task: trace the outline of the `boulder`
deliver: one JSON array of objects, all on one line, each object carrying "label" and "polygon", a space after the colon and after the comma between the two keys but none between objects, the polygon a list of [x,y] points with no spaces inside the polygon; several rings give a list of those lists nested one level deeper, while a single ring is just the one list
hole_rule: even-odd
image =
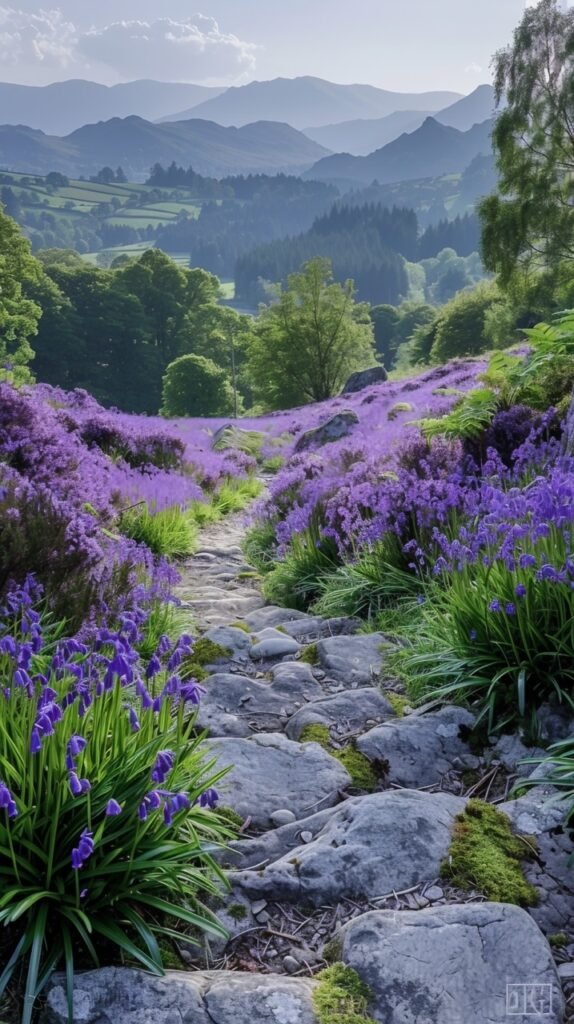
[{"label": "boulder", "polygon": [[332,442],[337,441],[349,435],[353,427],[359,423],[358,417],[353,410],[344,410],[337,413],[323,424],[304,433],[299,437],[294,447],[294,452],[299,453],[314,447],[319,447]]},{"label": "boulder", "polygon": [[280,625],[298,620],[307,618],[306,614],[297,610],[284,608],[272,605],[267,605],[251,612],[245,616],[245,622],[250,629],[255,633],[259,632],[264,629],[276,627]]},{"label": "boulder", "polygon": [[301,619],[283,624],[285,632],[300,642],[308,643],[314,640],[343,635],[353,635],[362,625],[360,620],[354,618],[342,617],[327,619],[317,616],[308,616]]},{"label": "boulder", "polygon": [[348,379],[341,393],[343,395],[350,395],[361,391],[376,384],[380,384],[386,382],[388,378],[387,370],[381,364],[368,369],[353,373]]},{"label": "boulder", "polygon": [[406,787],[418,788],[436,784],[454,767],[476,768],[480,761],[470,750],[464,734],[469,732],[474,722],[474,716],[460,707],[446,707],[435,713],[411,716],[392,722],[386,722],[363,735],[357,742],[357,748],[371,760],[388,762],[390,781]]},{"label": "boulder", "polygon": [[531,917],[522,909],[506,904],[483,903],[444,906],[418,911],[374,911],[356,918],[342,929],[342,960],[357,972],[373,994],[368,1009],[371,1017],[382,1024],[497,1024],[510,1019],[518,1024],[531,1024],[532,1020],[542,1018],[550,1024],[562,1024],[564,999],[549,945]]},{"label": "boulder", "polygon": [[389,645],[386,639],[381,633],[331,637],[317,642],[318,663],[330,679],[342,684],[348,689],[372,686],[379,678],[383,665],[385,645]]},{"label": "boulder", "polygon": [[[141,971],[118,968],[106,968],[76,975],[74,983],[74,1024],[216,1024],[316,1024],[312,1003],[313,991],[316,983],[308,979],[297,979],[280,976],[216,971],[189,973],[169,971],[164,978],[154,977]],[[48,985],[46,1004],[41,1016],[41,1024],[68,1024],[64,978],[56,976]]]},{"label": "boulder", "polygon": [[[384,792],[349,800],[321,820],[299,821],[298,836],[310,834],[310,840],[291,849],[263,868],[233,872],[230,877],[233,886],[250,898],[265,898],[273,900],[307,901],[317,906],[344,898],[371,899],[435,879],[440,874],[440,866],[449,849],[453,819],[464,807],[464,800],[449,794],[433,794],[399,790]],[[271,834],[260,839],[258,848],[263,863],[277,848],[277,839]],[[293,825],[287,825],[285,834],[297,839],[297,832]]]},{"label": "boulder", "polygon": [[338,732],[346,736],[362,732],[371,725],[394,716],[393,708],[376,688],[364,688],[355,692],[345,691],[310,703],[298,710],[290,720],[286,729],[287,736],[294,740],[299,740],[303,731],[308,725],[321,724],[333,727],[333,736]]},{"label": "boulder", "polygon": [[[286,670],[282,672],[274,672],[272,683],[233,673],[215,673],[204,682],[205,693],[200,703],[198,714],[198,724],[203,729],[207,729],[212,737],[235,736],[248,736],[253,731],[276,731],[282,729],[293,714],[309,700],[322,695],[322,690],[310,673]],[[292,665],[292,669],[298,669],[298,665]]]},{"label": "boulder", "polygon": [[273,813],[279,809],[289,809],[300,819],[322,808],[331,806],[337,802],[340,792],[351,785],[350,776],[340,763],[316,743],[296,744],[277,733],[267,733],[244,739],[227,738],[207,740],[204,747],[217,758],[220,769],[230,765],[231,770],[218,787],[223,803],[245,817],[251,817],[254,824],[268,827]]}]

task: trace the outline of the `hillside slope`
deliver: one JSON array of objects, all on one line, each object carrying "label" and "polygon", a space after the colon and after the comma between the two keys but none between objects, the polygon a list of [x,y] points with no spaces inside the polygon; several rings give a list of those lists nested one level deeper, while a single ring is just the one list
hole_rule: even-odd
[{"label": "hillside slope", "polygon": [[428,117],[416,131],[402,136],[366,157],[339,154],[322,159],[305,175],[309,178],[351,185],[355,183],[369,184],[375,180],[381,184],[439,176],[462,171],[477,155],[490,153],[491,147],[490,137],[493,123],[487,120],[465,132],[441,124],[434,118]]},{"label": "hillside slope", "polygon": [[[357,118],[383,117],[399,110],[439,110],[460,98],[459,94],[448,92],[431,92],[418,94],[396,93],[366,85],[341,85],[310,76],[291,79],[279,78],[265,82],[253,82],[243,86],[230,88],[224,94],[201,103],[193,109],[193,117],[207,118],[220,124],[240,126],[256,120],[284,121],[301,130],[309,125],[326,125]],[[168,119],[177,120],[189,115],[189,110]]]},{"label": "hillside slope", "polygon": [[260,122],[237,129],[224,127],[208,121],[198,120],[161,124],[153,124],[139,117],[133,116],[85,126],[61,139],[23,126],[0,125],[0,166],[5,169],[41,174],[55,169],[72,177],[89,176],[105,165],[122,166],[130,180],[145,180],[153,163],[192,165],[196,172],[205,176],[220,177],[231,174],[301,172],[308,168],[328,151],[288,125],[271,122]]}]

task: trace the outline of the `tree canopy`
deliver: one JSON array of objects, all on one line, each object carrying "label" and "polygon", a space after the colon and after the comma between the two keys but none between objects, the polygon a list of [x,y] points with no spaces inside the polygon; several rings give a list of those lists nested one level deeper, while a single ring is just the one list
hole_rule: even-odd
[{"label": "tree canopy", "polygon": [[171,417],[180,416],[223,416],[233,412],[233,391],[226,371],[207,358],[195,355],[186,355],[178,358],[168,366],[163,381],[163,402],[161,411],[163,415]]},{"label": "tree canopy", "polygon": [[524,264],[544,269],[557,266],[561,260],[574,258],[574,72],[574,10],[565,11],[555,0],[543,0],[535,7],[528,7],[515,33],[512,45],[498,52],[494,57],[496,94],[499,104],[505,99],[507,106],[499,114],[492,133],[499,174],[498,190],[481,202],[480,211],[483,227],[483,257],[487,269],[497,272],[503,285],[509,282],[516,270]]},{"label": "tree canopy", "polygon": [[287,289],[281,292],[277,302],[261,311],[250,348],[248,369],[256,394],[267,407],[274,409],[327,399],[337,393],[350,373],[373,364],[375,360],[373,330],[367,305],[355,303],[353,281],[348,281],[343,285],[333,282],[331,265],[328,260],[317,258],[306,263],[301,272],[290,275]]},{"label": "tree canopy", "polygon": [[42,268],[36,259],[32,256],[29,243],[22,235],[17,224],[3,212],[0,206],[0,380],[8,379],[18,383],[23,383],[33,378],[27,366],[35,356],[29,341],[37,332],[42,311],[40,306],[31,298],[25,296],[23,289],[28,285],[38,285],[42,277]]}]

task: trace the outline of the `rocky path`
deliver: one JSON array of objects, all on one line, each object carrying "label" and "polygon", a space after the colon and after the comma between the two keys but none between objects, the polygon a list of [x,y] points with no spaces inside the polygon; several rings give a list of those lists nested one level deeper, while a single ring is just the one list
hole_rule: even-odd
[{"label": "rocky path", "polygon": [[[567,862],[572,843],[561,827],[561,812],[546,803],[543,790],[510,801],[509,794],[524,747],[512,736],[483,752],[469,745],[473,716],[458,707],[411,711],[386,666],[389,644],[382,634],[361,634],[356,620],[319,618],[264,604],[255,577],[242,556],[243,516],[236,516],[203,532],[201,548],[184,569],[179,595],[212,646],[199,723],[209,731],[209,746],[231,770],[222,786],[222,802],[241,816],[242,834],[225,857],[232,887],[220,915],[231,935],[227,943],[205,949],[202,964],[191,947],[179,949],[193,973],[171,973],[165,981],[118,969],[80,976],[82,1024],[318,1024],[330,1024],[329,1016],[318,1017],[315,975],[334,958],[354,968],[371,992],[367,1019],[386,1024],[499,1024],[509,1019],[528,1024],[538,1016],[553,1024],[574,1020],[574,879]],[[537,905],[527,910],[502,902],[488,902],[480,889],[462,892],[444,878],[454,823],[472,796],[496,802],[519,832],[535,836],[537,853],[525,871],[537,894]],[[50,991],[44,1024],[64,1024],[64,989],[57,981]],[[554,730],[569,728],[567,722],[553,722]]]}]

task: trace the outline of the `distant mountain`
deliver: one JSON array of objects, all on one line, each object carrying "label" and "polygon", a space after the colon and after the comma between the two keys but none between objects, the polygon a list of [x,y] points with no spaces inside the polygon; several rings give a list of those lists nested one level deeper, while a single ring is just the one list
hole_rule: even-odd
[{"label": "distant mountain", "polygon": [[340,154],[323,158],[304,175],[308,178],[330,182],[344,188],[352,187],[357,184],[369,184],[374,181],[384,184],[438,176],[461,171],[479,154],[488,154],[491,150],[492,120],[486,121],[465,132],[440,124],[434,117],[428,117],[418,129],[410,134],[404,134],[387,145],[365,157]]},{"label": "distant mountain", "polygon": [[387,144],[405,132],[417,130],[431,111],[396,111],[384,117],[373,119],[357,119],[335,124],[304,129],[305,135],[336,153],[346,153],[362,156],[367,155]]},{"label": "distant mountain", "polygon": [[190,108],[223,92],[223,88],[211,88],[190,84],[167,83],[148,80],[141,80],[109,87],[86,80],[71,80],[40,87],[0,83],[0,124],[27,125],[53,135],[66,135],[85,124],[134,114],[153,121],[181,107]]},{"label": "distant mountain", "polygon": [[487,120],[492,118],[495,112],[495,95],[494,88],[490,85],[486,84],[478,87],[471,93],[434,115],[437,121],[445,125],[453,127],[465,132],[476,124],[482,123]]},{"label": "distant mountain", "polygon": [[237,174],[262,173],[272,174],[285,173],[298,174],[311,166],[328,151],[288,125],[271,122],[259,122],[239,128],[228,128],[203,120],[192,120],[158,125],[135,116],[122,119],[117,118],[83,127],[63,138],[47,135],[37,130],[21,126],[0,125],[0,168],[40,174],[56,170],[73,177],[93,175],[105,164],[115,168],[120,164],[130,180],[145,180],[153,163],[159,162],[166,165],[175,160],[180,165],[191,166],[201,175],[215,177]]},{"label": "distant mountain", "polygon": [[[264,82],[253,82],[243,86],[230,88],[220,96],[206,100],[193,109],[193,118],[207,118],[220,124],[240,126],[257,120],[269,120],[285,122],[301,130],[309,125],[324,125],[340,123],[351,119],[383,117],[400,110],[418,110],[437,111],[461,98],[460,94],[449,92],[432,92],[416,94],[396,93],[366,85],[343,85],[308,76],[291,79],[279,78]],[[180,120],[190,114],[186,110],[163,120]]]}]

